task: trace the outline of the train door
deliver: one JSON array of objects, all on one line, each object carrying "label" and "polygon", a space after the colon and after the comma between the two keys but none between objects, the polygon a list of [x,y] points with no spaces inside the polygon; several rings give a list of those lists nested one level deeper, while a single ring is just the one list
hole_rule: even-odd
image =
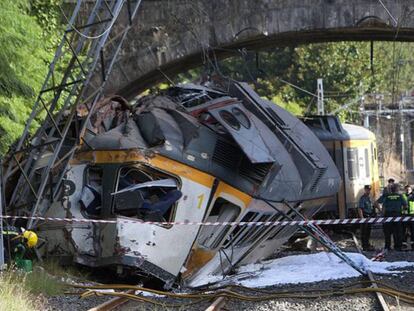
[{"label": "train door", "polygon": [[355,186],[355,192],[356,196],[355,199],[359,201],[360,196],[363,194],[365,185],[372,185],[372,181],[374,176],[372,172],[372,168],[371,153],[370,146],[369,142],[364,142],[358,147],[359,153],[359,175],[358,182]]},{"label": "train door", "polygon": [[[215,259],[214,259],[223,246],[223,244],[229,237],[232,226],[203,226],[200,230],[195,243],[189,256],[186,262],[183,274],[183,278],[188,278],[206,265],[211,263],[211,267],[205,267],[206,270],[216,268]],[[240,221],[240,216],[243,210],[247,207],[251,200],[251,197],[240,191],[222,182],[219,182],[216,192],[209,206],[203,222],[227,222]]]},{"label": "train door", "polygon": [[379,181],[378,174],[378,170],[377,153],[375,141],[370,143],[371,155],[371,177],[372,195],[375,199],[379,196],[380,192]]},{"label": "train door", "polygon": [[346,195],[347,209],[351,208],[355,208],[357,203],[355,198],[357,194],[355,191],[358,181],[360,173],[359,156],[359,151],[357,147],[353,147],[347,146],[349,147],[344,148],[344,161],[345,173],[344,171],[345,183]]},{"label": "train door", "polygon": [[341,177],[341,185],[339,189],[338,193],[336,197],[337,198],[337,202],[339,217],[343,218],[347,217],[346,200],[346,192],[347,194],[346,188],[347,180],[345,174],[344,158],[343,149],[343,142],[341,141],[335,141],[334,143],[335,157],[335,162]]}]

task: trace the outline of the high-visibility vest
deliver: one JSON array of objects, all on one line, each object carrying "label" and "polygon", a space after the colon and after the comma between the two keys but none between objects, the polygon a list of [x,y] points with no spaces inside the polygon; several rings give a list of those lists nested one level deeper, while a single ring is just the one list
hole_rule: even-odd
[{"label": "high-visibility vest", "polygon": [[405,212],[405,214],[414,215],[414,197],[411,197],[411,195],[408,201],[408,211]]}]

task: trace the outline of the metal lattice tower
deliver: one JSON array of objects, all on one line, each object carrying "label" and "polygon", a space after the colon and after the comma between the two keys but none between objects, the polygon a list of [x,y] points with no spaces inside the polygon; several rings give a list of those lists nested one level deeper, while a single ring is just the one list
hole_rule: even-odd
[{"label": "metal lattice tower", "polygon": [[[21,137],[5,164],[4,186],[12,178],[19,178],[6,204],[6,208],[14,213],[32,216],[42,215],[59,192],[69,161],[82,141],[91,113],[102,96],[106,82],[115,64],[120,50],[139,8],[141,0],[99,0],[88,4],[88,14],[83,13],[81,0],[77,1],[62,39],[58,47],[41,90],[35,102],[31,113]],[[78,117],[77,108],[81,105],[90,112],[83,118]],[[32,137],[30,133],[36,122],[40,122],[41,126]],[[31,218],[27,224],[30,229],[35,223]]]}]

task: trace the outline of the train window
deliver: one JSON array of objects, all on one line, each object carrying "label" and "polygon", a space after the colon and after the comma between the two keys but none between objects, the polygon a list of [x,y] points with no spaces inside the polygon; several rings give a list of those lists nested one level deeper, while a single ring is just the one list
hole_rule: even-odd
[{"label": "train window", "polygon": [[[240,207],[222,198],[218,198],[215,202],[213,207],[210,212],[209,216],[206,218],[206,222],[232,222],[237,218],[240,213]],[[231,226],[204,226],[200,231],[198,241],[200,245],[206,248],[211,249],[217,248],[224,239],[231,228]]]},{"label": "train window", "polygon": [[371,155],[372,159],[371,162],[372,160],[372,165],[374,165],[373,162],[374,164],[375,157],[374,150],[374,146],[372,142],[370,146],[371,146]]},{"label": "train window", "polygon": [[334,118],[334,121],[337,131],[341,133],[342,131],[341,127],[337,118]]},{"label": "train window", "polygon": [[91,166],[86,169],[85,187],[83,187],[80,200],[81,210],[89,216],[97,216],[101,213],[102,207],[102,187],[103,169],[100,167],[95,167]]},{"label": "train window", "polygon": [[322,121],[323,119],[323,123],[324,125],[326,130],[330,132],[331,132],[331,131],[328,120],[327,118],[323,118]]},{"label": "train window", "polygon": [[370,177],[370,173],[369,156],[368,149],[366,148],[364,149],[365,161],[365,167],[366,177],[368,178]]},{"label": "train window", "polygon": [[234,108],[233,107],[232,112],[236,118],[240,123],[241,125],[247,129],[249,129],[251,125],[249,120],[245,113],[240,109],[238,108]]},{"label": "train window", "polygon": [[[224,247],[227,247],[230,243],[234,243],[235,241],[240,239],[241,237],[245,235],[246,231],[248,231],[250,227],[246,226],[236,226],[236,228],[232,231],[230,235],[227,239],[224,244]],[[249,212],[245,214],[241,220],[241,222],[252,222],[258,215],[258,213],[254,212]]]},{"label": "train window", "polygon": [[127,166],[120,168],[116,190],[113,194],[114,198],[113,214],[137,218],[146,221],[173,221],[178,200],[181,198],[182,194],[179,189],[177,180],[168,175],[148,167],[143,165],[139,166]]},{"label": "train window", "polygon": [[359,166],[358,153],[358,149],[356,148],[348,148],[347,151],[348,171],[348,176],[350,180],[354,180],[359,178]]},{"label": "train window", "polygon": [[305,124],[309,127],[317,128],[319,129],[323,129],[323,126],[321,122],[321,119],[317,118],[313,119],[314,118],[308,118],[310,119],[305,119]]},{"label": "train window", "polygon": [[[261,236],[264,232],[265,231],[269,229],[269,226],[266,226],[262,225],[260,226],[254,226],[247,236],[243,239],[239,241],[238,240],[237,246],[244,246],[249,244],[255,242],[257,238]],[[277,217],[278,216],[274,216],[267,214],[263,214],[258,221],[260,222],[275,221]]]},{"label": "train window", "polygon": [[[278,236],[279,238],[279,233],[285,228],[287,227],[283,226],[275,226],[272,230],[267,239],[268,240],[272,240],[277,238]],[[295,219],[294,211],[289,211],[287,214],[288,217],[286,217],[282,214],[277,214],[278,218],[277,221],[289,220],[293,219],[294,221]]]},{"label": "train window", "polygon": [[240,123],[233,114],[225,110],[221,110],[219,113],[221,118],[231,127],[235,130],[240,130]]}]

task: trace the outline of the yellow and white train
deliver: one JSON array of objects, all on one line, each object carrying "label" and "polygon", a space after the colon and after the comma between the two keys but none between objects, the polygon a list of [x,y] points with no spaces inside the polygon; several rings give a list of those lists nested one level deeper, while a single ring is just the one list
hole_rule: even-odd
[{"label": "yellow and white train", "polygon": [[363,193],[364,185],[371,185],[373,198],[380,196],[380,183],[378,169],[378,161],[376,139],[374,133],[361,126],[349,124],[342,124],[337,117],[331,116],[312,116],[303,118],[304,123],[310,128],[321,141],[330,154],[336,165],[341,176],[342,182],[338,192],[325,206],[320,212],[329,212],[329,213],[342,218],[356,216],[355,211],[360,197]]}]

